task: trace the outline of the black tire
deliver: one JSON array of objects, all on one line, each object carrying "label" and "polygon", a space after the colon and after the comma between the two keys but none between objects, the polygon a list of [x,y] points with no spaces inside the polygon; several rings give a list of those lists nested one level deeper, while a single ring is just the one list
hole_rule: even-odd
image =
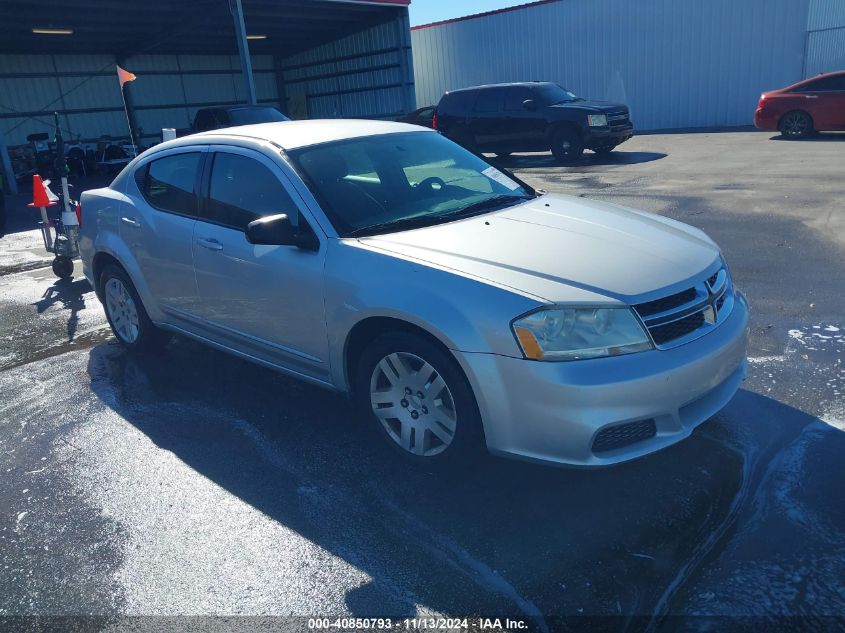
[{"label": "black tire", "polygon": [[[104,268],[99,278],[98,287],[98,294],[103,304],[107,319],[116,338],[128,351],[139,352],[158,350],[168,343],[171,337],[169,333],[158,328],[152,323],[132,282],[125,270],[118,265],[110,264]],[[126,290],[131,298],[137,313],[137,336],[132,340],[126,337],[118,328],[107,295],[107,283],[113,279],[118,280]]]},{"label": "black tire", "polygon": [[807,112],[797,110],[788,112],[781,117],[778,128],[782,136],[789,139],[796,139],[805,138],[813,133],[814,130],[812,118]]},{"label": "black tire", "polygon": [[580,159],[584,151],[584,146],[579,134],[575,130],[563,129],[555,133],[552,138],[551,150],[556,159],[563,162],[572,162]]},{"label": "black tire", "polygon": [[[391,449],[408,463],[423,466],[439,467],[461,463],[484,454],[485,447],[481,422],[476,401],[470,386],[461,368],[446,350],[421,336],[402,332],[380,335],[363,351],[354,370],[353,383],[353,394],[356,406],[367,426],[375,431]],[[383,422],[375,415],[371,399],[371,385],[380,362],[388,356],[397,352],[415,356],[429,364],[443,379],[451,397],[455,418],[455,428],[450,443],[439,453],[432,455],[415,455],[399,445],[386,428],[391,425],[390,421]],[[430,431],[422,434],[424,446],[427,441],[434,443],[436,438]],[[445,399],[441,391],[441,400]]]},{"label": "black tire", "polygon": [[52,262],[52,269],[55,275],[61,279],[68,279],[73,276],[74,268],[73,260],[69,257],[65,256],[56,256]]},{"label": "black tire", "polygon": [[615,148],[617,146],[613,145],[611,146],[606,146],[593,149],[594,153],[598,155],[605,156],[609,155]]}]

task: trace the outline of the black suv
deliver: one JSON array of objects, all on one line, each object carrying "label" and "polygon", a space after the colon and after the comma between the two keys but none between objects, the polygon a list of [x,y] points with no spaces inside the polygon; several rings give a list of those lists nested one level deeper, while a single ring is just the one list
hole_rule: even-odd
[{"label": "black suv", "polygon": [[560,160],[572,160],[579,157],[585,148],[600,154],[608,153],[634,134],[626,105],[583,99],[556,84],[547,82],[526,82],[488,85],[456,90],[445,93],[437,106],[435,127],[446,136],[472,151],[495,153],[501,157],[516,151],[551,151]]}]

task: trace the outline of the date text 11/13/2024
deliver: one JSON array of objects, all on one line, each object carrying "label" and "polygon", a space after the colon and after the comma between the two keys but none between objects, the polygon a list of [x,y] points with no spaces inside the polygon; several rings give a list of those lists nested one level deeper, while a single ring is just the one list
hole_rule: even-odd
[{"label": "date text 11/13/2024", "polygon": [[388,618],[308,618],[308,628],[314,630],[389,630],[393,629],[402,630],[459,631],[466,630],[517,631],[529,629],[528,625],[524,620],[505,618],[444,618],[422,617],[398,619]]}]

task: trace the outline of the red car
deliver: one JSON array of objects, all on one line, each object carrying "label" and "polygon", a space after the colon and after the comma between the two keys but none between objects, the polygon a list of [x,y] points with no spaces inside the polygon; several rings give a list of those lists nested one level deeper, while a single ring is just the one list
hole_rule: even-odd
[{"label": "red car", "polygon": [[801,138],[818,131],[845,130],[845,71],[838,71],[809,78],[788,87],[768,92],[762,93],[754,118],[756,128],[778,130],[786,138]]}]

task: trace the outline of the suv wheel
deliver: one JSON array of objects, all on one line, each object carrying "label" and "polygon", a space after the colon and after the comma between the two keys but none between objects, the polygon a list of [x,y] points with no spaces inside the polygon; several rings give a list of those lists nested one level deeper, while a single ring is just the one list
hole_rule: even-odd
[{"label": "suv wheel", "polygon": [[354,387],[356,402],[362,415],[388,444],[408,461],[419,464],[433,464],[452,461],[457,457],[476,451],[483,445],[479,412],[471,388],[457,363],[438,347],[424,338],[407,333],[390,333],[377,338],[362,354],[358,363]]},{"label": "suv wheel", "polygon": [[552,145],[552,152],[556,159],[560,161],[573,161],[579,159],[583,153],[584,149],[583,143],[576,132],[564,129],[558,132],[554,135]]},{"label": "suv wheel", "polygon": [[100,292],[108,321],[114,334],[120,343],[129,350],[137,350],[161,347],[170,339],[169,334],[155,327],[148,316],[137,292],[125,271],[118,266],[109,265],[100,276]]},{"label": "suv wheel", "polygon": [[800,111],[793,111],[785,114],[781,119],[779,125],[779,130],[784,137],[796,139],[808,136],[813,130],[813,122],[810,116],[806,112]]},{"label": "suv wheel", "polygon": [[612,145],[610,146],[599,147],[592,150],[598,155],[605,156],[610,154],[614,150],[616,146]]}]

